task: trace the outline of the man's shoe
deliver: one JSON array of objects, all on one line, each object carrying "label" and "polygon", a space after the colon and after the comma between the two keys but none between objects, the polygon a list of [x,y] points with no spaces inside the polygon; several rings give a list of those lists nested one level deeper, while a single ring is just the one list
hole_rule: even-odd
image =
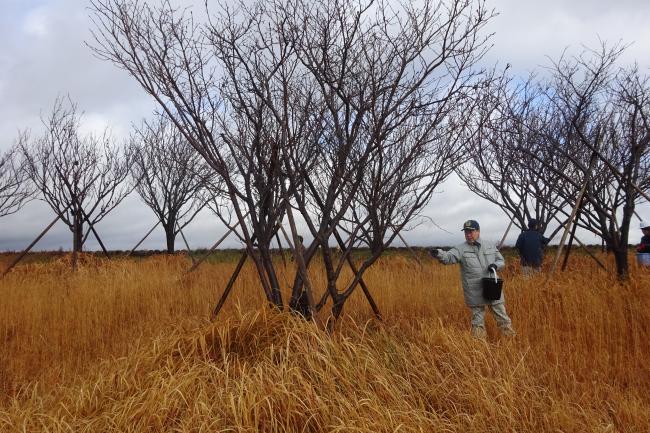
[{"label": "man's shoe", "polygon": [[516,335],[516,333],[514,329],[510,326],[506,326],[508,327],[501,328],[501,334],[504,336],[508,337],[512,337]]},{"label": "man's shoe", "polygon": [[477,327],[472,327],[471,332],[472,337],[482,340],[486,339],[487,334],[485,329],[484,327],[476,326]]}]

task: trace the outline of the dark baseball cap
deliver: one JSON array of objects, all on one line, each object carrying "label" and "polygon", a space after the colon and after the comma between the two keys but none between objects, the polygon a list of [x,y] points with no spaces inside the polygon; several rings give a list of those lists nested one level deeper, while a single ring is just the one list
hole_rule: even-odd
[{"label": "dark baseball cap", "polygon": [[478,222],[474,220],[467,220],[463,225],[463,229],[462,227],[461,231],[472,230],[479,230],[480,228],[480,226]]}]

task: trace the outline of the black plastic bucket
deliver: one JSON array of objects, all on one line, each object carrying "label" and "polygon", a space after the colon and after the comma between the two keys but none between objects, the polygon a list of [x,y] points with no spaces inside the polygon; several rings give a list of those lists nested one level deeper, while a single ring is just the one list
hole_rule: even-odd
[{"label": "black plastic bucket", "polygon": [[494,272],[494,277],[488,277],[482,278],[483,293],[483,297],[487,300],[493,301],[501,298],[503,284],[503,280],[497,276],[496,272]]}]

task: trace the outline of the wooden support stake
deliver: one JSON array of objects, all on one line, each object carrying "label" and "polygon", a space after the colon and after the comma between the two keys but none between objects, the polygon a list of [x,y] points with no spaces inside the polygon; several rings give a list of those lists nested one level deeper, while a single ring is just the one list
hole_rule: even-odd
[{"label": "wooden support stake", "polygon": [[132,249],[126,256],[127,257],[129,257],[137,248],[153,231],[161,222],[160,219],[147,233]]},{"label": "wooden support stake", "polygon": [[289,237],[282,224],[279,225],[279,226],[282,233],[287,243],[289,248],[292,252],[292,254],[295,254],[295,249]]},{"label": "wooden support stake", "polygon": [[[381,321],[382,317],[381,313],[368,288],[362,276],[359,281],[365,296],[369,303],[377,319]],[[345,250],[346,246],[342,239],[337,230],[334,230],[333,233],[341,249]],[[354,264],[350,255],[347,255],[347,262],[355,276],[358,272],[358,270]]]},{"label": "wooden support stake", "polygon": [[[312,319],[316,321],[319,325],[323,325],[317,315],[318,311],[315,305],[311,283],[308,276],[303,254],[296,249],[293,245],[297,245],[298,239],[294,238],[294,243],[291,242],[289,237],[282,224],[278,225],[288,245],[292,252],[294,259],[298,265],[298,271],[302,277],[303,289],[306,293]],[[295,224],[292,225],[293,218],[291,216],[290,221],[292,232],[295,233]]]},{"label": "wooden support stake", "polygon": [[500,249],[501,249],[510,230],[514,222],[515,218],[514,213],[513,216],[510,221],[509,225],[508,225],[506,230],[500,242],[498,243],[497,248]]},{"label": "wooden support stake", "polygon": [[594,261],[598,264],[600,268],[606,271],[607,269],[603,263],[588,249],[586,245],[579,240],[577,236],[574,239]]},{"label": "wooden support stake", "polygon": [[[306,293],[311,316],[318,326],[322,326],[318,313],[315,308],[312,286],[309,277],[303,254],[298,249],[298,245],[299,239],[291,205],[289,199],[287,191],[283,179],[281,182],[282,192],[284,196],[286,213],[294,240],[293,245],[293,251],[294,257],[298,266],[298,270],[302,276],[303,284],[303,289]],[[283,234],[286,234],[281,223],[280,224]],[[291,245],[287,237],[288,244]]]},{"label": "wooden support stake", "polygon": [[187,270],[185,274],[189,274],[198,268],[210,255],[234,230],[239,224],[238,223],[227,231],[219,240],[212,245],[206,254],[202,257],[188,270]]},{"label": "wooden support stake", "polygon": [[107,250],[99,236],[93,225],[89,223],[91,225],[91,229],[94,235],[101,247],[106,257],[110,259],[110,256]]},{"label": "wooden support stake", "polygon": [[397,232],[397,235],[407,248],[418,264],[420,268],[424,267],[422,263],[414,251],[405,240],[402,236],[401,233]]},{"label": "wooden support stake", "polygon": [[560,242],[552,268],[549,274],[549,278],[554,273],[561,255],[563,247],[574,220],[580,207],[588,185],[590,181],[590,176],[594,166],[598,152],[594,149],[590,160],[589,169],[585,176],[585,180],[577,198],[576,203],[568,220]]},{"label": "wooden support stake", "polygon": [[191,253],[191,250],[188,243],[186,238],[183,232],[178,223],[179,222],[176,222],[176,226],[178,230],[181,235],[188,252],[188,254],[193,264],[193,266],[196,262],[194,258]]},{"label": "wooden support stake", "polygon": [[560,242],[552,268],[549,275],[552,275],[555,271],[561,255],[563,247],[571,227],[580,205],[588,183],[587,179],[580,190],[576,203],[573,209],[569,219],[566,224],[564,232]]},{"label": "wooden support stake", "polygon": [[103,251],[106,257],[110,259],[109,253],[108,252],[98,234],[94,227],[94,224],[91,223],[89,218],[88,216],[83,209],[81,209],[82,215],[88,224],[91,230]]},{"label": "wooden support stake", "polygon": [[211,319],[215,320],[230,293],[235,282],[248,257],[248,253],[245,251],[242,255],[237,265],[226,286],[218,302],[213,310]]},{"label": "wooden support stake", "polygon": [[582,209],[582,200],[579,205],[578,211],[576,215],[576,218],[572,228],[571,233],[567,247],[561,270],[563,272],[565,271],[567,266],[573,243],[580,216]]},{"label": "wooden support stake", "polygon": [[[624,179],[624,177],[620,171],[599,151],[594,147],[586,140],[582,134],[580,134],[583,142],[596,155],[606,164],[611,171],[617,175],[619,179]],[[650,203],[650,196],[647,194],[633,182],[630,182],[631,186],[643,197]],[[650,139],[650,134],[647,134],[644,140],[647,143]],[[577,127],[575,128],[579,131]],[[591,166],[590,171],[591,173]]]},{"label": "wooden support stake", "polygon": [[[525,210],[525,204],[526,200],[525,197],[525,193],[523,198],[522,196],[522,199],[515,212],[513,212],[513,216],[512,216],[504,234],[501,240],[497,245],[497,249],[501,249],[512,226],[513,225],[516,218],[516,213],[523,204]],[[524,229],[522,226],[522,230]]]},{"label": "wooden support stake", "polygon": [[[211,317],[211,320],[215,320],[230,293],[235,282],[241,270],[242,269],[249,254],[247,249],[245,249],[243,254],[239,261],[226,286],[217,304],[213,310]],[[255,241],[257,235],[253,234],[251,238],[251,243]],[[225,239],[224,236],[221,240]],[[235,228],[233,227],[231,231]]]},{"label": "wooden support stake", "polygon": [[287,265],[286,261],[286,257],[285,257],[278,232],[276,230],[276,235],[275,233],[277,243],[278,245],[279,252],[281,256],[283,264],[283,266],[285,269],[286,270]]},{"label": "wooden support stake", "polygon": [[60,213],[37,237],[19,256],[17,256],[3,272],[3,273],[0,277],[0,279],[4,277],[7,273],[21,261],[33,247],[51,228],[61,217]]},{"label": "wooden support stake", "polygon": [[640,222],[644,221],[643,220],[640,216],[636,211],[635,209],[633,212],[636,217],[637,217]]},{"label": "wooden support stake", "polygon": [[[574,239],[579,245],[603,270],[607,270],[607,269],[603,263],[589,250],[585,244],[581,242],[579,238],[576,236],[574,236]],[[561,224],[562,224],[558,217],[554,215],[554,219]]]}]

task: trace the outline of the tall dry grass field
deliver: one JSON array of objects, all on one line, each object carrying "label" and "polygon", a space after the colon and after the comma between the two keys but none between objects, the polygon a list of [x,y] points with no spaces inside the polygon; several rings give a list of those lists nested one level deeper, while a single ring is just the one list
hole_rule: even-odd
[{"label": "tall dry grass field", "polygon": [[[423,267],[406,257],[396,256],[382,259],[365,278],[386,320],[379,324],[359,292],[345,308],[346,317],[331,334],[286,313],[275,313],[265,307],[253,267],[245,267],[224,310],[215,323],[209,321],[209,312],[235,263],[207,264],[188,277],[182,277],[190,262],[185,258],[156,257],[138,261],[86,259],[77,273],[71,274],[66,260],[20,266],[0,282],[0,389],[0,431],[97,432],[185,431],[208,432],[397,432],[650,432],[650,271],[632,267],[632,281],[622,286],[583,257],[572,258],[571,272],[561,274],[545,285],[543,275],[526,280],[518,275],[513,259],[505,273],[507,307],[519,335],[510,339],[501,337],[489,316],[487,342],[469,337],[469,314],[462,299],[457,268],[427,261]],[[310,271],[320,294],[325,283],[318,266]],[[291,279],[282,274],[285,287]]]}]

